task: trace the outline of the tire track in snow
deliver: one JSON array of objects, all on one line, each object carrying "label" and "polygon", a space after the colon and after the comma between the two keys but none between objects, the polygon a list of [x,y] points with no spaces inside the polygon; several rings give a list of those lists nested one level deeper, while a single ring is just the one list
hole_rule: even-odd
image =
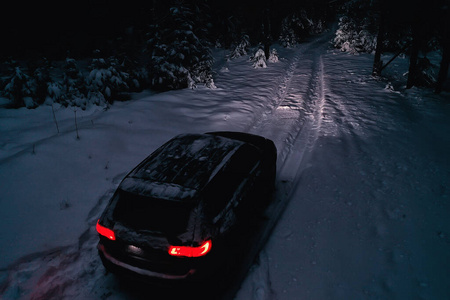
[{"label": "tire track in snow", "polygon": [[[276,190],[273,201],[266,210],[267,220],[262,233],[262,237],[259,247],[255,247],[258,252],[265,244],[287,205],[292,194],[300,179],[303,170],[308,167],[308,158],[321,132],[325,97],[324,65],[321,55],[316,52],[317,43],[324,44],[326,39],[322,38],[311,44],[296,56],[298,59],[301,55],[312,58],[311,70],[307,87],[307,92],[304,99],[300,96],[304,94],[299,88],[303,82],[303,78],[295,75],[295,70],[289,70],[285,78],[289,78],[289,86],[283,93],[283,97],[272,102],[277,104],[273,108],[270,114],[264,116],[252,129],[252,133],[263,135],[275,141],[279,154],[277,165],[277,175]],[[278,298],[270,288],[270,271],[268,259],[264,259],[260,253],[259,264],[252,272],[252,297],[256,300],[267,300]],[[290,64],[297,68],[298,62]]]},{"label": "tire track in snow", "polygon": [[266,108],[266,112],[265,110],[259,118],[258,118],[243,131],[247,132],[259,128],[264,121],[271,116],[278,107],[284,102],[292,81],[292,78],[297,67],[302,53],[298,53],[292,60],[289,65],[283,77],[279,79],[279,83],[275,92],[275,96],[271,99],[270,103]]},{"label": "tire track in snow", "polygon": [[[294,184],[303,168],[306,167],[305,163],[306,159],[305,155],[312,150],[322,128],[323,110],[325,102],[324,87],[323,62],[321,55],[314,58],[310,80],[308,84],[308,92],[304,101],[301,105],[308,114],[308,116],[300,115],[294,127],[289,133],[285,141],[285,146],[282,150],[281,165],[279,168],[279,174],[282,176],[281,181],[288,181]],[[292,166],[299,166],[297,168]]]}]

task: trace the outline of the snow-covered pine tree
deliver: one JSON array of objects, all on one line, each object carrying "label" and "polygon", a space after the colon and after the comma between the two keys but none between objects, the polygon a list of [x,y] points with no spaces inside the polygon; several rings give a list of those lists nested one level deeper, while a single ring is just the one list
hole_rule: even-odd
[{"label": "snow-covered pine tree", "polygon": [[46,103],[50,104],[55,103],[60,103],[64,93],[63,94],[63,89],[60,83],[58,82],[49,82],[48,85],[47,92]]},{"label": "snow-covered pine tree", "polygon": [[97,58],[93,59],[90,68],[91,70],[87,78],[88,93],[88,97],[91,102],[95,104],[101,104],[105,100],[110,103],[111,103],[118,98],[119,94],[128,90],[128,86],[126,82],[128,78],[128,74],[120,70],[120,66],[117,59],[111,56],[109,59]]},{"label": "snow-covered pine tree", "polygon": [[324,22],[320,18],[316,18],[312,17],[310,11],[309,13],[304,9],[293,13],[283,19],[281,23],[280,33],[279,40],[280,44],[284,47],[292,47],[298,43],[307,36],[320,33],[323,31]]},{"label": "snow-covered pine tree", "polygon": [[60,98],[60,103],[65,106],[73,105],[82,106],[86,106],[86,100],[85,96],[86,90],[86,86],[84,78],[81,72],[78,67],[76,60],[72,58],[66,58],[65,64],[63,67],[63,80],[61,86],[62,90],[62,94]]},{"label": "snow-covered pine tree", "polygon": [[295,34],[292,28],[290,28],[286,17],[282,22],[281,27],[279,39],[280,46],[281,45],[286,48],[289,48],[296,44],[296,39]]},{"label": "snow-covered pine tree", "polygon": [[44,58],[40,63],[40,65],[34,70],[32,78],[32,86],[33,98],[38,105],[43,104],[48,96],[48,90],[49,86],[52,81],[50,77],[50,64],[48,60]]},{"label": "snow-covered pine tree", "polygon": [[334,42],[334,46],[344,52],[351,52],[351,48],[350,45],[354,39],[355,34],[356,30],[355,28],[356,26],[354,21],[346,16],[344,16],[339,18],[338,28],[335,34],[335,37],[333,41]]},{"label": "snow-covered pine tree", "polygon": [[21,107],[25,106],[30,108],[35,107],[35,104],[32,98],[31,99],[32,93],[31,78],[23,72],[20,66],[16,65],[13,69],[11,75],[7,81],[5,86],[4,91],[5,96],[11,100],[14,107]]},{"label": "snow-covered pine tree", "polygon": [[277,50],[274,48],[272,48],[270,52],[269,61],[270,62],[274,63],[279,61],[279,58]]},{"label": "snow-covered pine tree", "polygon": [[213,60],[210,50],[206,41],[198,36],[196,33],[203,30],[195,23],[196,17],[191,6],[181,3],[170,8],[170,12],[167,18],[160,24],[153,26],[152,36],[148,41],[148,45],[151,55],[150,74],[151,80],[151,84],[154,89],[164,90],[177,89],[189,87],[193,88],[198,83],[204,83],[213,87],[211,68]]},{"label": "snow-covered pine tree", "polygon": [[250,45],[250,40],[248,35],[244,34],[241,38],[240,40],[233,49],[229,55],[230,59],[234,59],[242,56],[247,55]]},{"label": "snow-covered pine tree", "polygon": [[303,25],[300,20],[296,13],[282,19],[279,41],[282,46],[287,48],[295,46],[300,40],[298,32],[304,29]]},{"label": "snow-covered pine tree", "polygon": [[343,5],[342,10],[342,15],[339,20],[338,27],[334,41],[334,46],[344,52],[354,53],[352,54],[363,52],[371,53],[375,51],[376,45],[377,32],[375,8],[377,5],[377,1],[353,0],[355,1],[350,1]]},{"label": "snow-covered pine tree", "polygon": [[[211,58],[206,57],[193,66],[191,73],[191,77],[194,82],[194,86],[198,83],[204,83],[206,87],[210,88],[211,89],[215,89],[216,87],[213,78],[211,68],[212,70],[213,59]],[[211,55],[208,49],[208,54],[206,55],[210,56]]]},{"label": "snow-covered pine tree", "polygon": [[266,68],[267,66],[266,61],[266,57],[263,49],[259,48],[261,49],[258,49],[254,56],[252,57],[253,67],[256,68]]},{"label": "snow-covered pine tree", "polygon": [[120,71],[129,75],[124,78],[130,92],[141,92],[144,88],[148,87],[149,77],[148,70],[136,61],[127,56],[123,56],[120,60]]},{"label": "snow-covered pine tree", "polygon": [[334,46],[344,52],[348,52],[353,54],[363,52],[371,53],[375,51],[376,43],[376,35],[368,30],[369,22],[368,18],[364,18],[362,21],[358,22],[355,20],[346,16],[340,18],[336,35],[334,39]]}]

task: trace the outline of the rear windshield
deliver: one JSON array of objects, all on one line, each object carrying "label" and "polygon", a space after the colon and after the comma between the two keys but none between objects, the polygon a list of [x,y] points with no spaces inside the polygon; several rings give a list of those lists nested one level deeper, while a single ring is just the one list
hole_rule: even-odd
[{"label": "rear windshield", "polygon": [[146,230],[164,233],[180,233],[185,231],[188,223],[192,206],[187,204],[183,203],[151,198],[137,195],[121,190],[119,190],[115,197],[119,197],[114,212],[114,218],[125,225],[137,230]]}]

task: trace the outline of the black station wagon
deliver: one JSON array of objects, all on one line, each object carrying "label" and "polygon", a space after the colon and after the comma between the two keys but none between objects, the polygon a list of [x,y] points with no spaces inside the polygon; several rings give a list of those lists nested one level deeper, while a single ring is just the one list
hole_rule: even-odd
[{"label": "black station wagon", "polygon": [[120,184],[97,223],[97,229],[99,236],[98,251],[104,265],[109,271],[160,279],[177,280],[201,277],[220,272],[220,267],[230,261],[229,254],[236,250],[235,238],[250,218],[270,201],[274,185],[276,170],[276,149],[273,142],[263,137],[244,133],[230,132],[214,132],[205,134],[183,134],[175,137],[156,150],[129,173]]}]

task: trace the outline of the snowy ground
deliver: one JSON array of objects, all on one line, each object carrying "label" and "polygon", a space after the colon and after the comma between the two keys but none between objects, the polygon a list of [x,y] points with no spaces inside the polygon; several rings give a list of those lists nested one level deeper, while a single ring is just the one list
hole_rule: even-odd
[{"label": "snowy ground", "polygon": [[280,63],[269,63],[267,69],[253,69],[246,56],[229,62],[223,60],[224,52],[216,52],[216,90],[201,88],[156,94],[144,93],[134,94],[131,101],[114,104],[109,110],[97,107],[76,111],[79,140],[75,126],[75,111],[71,108],[54,107],[60,133],[56,129],[51,106],[34,109],[0,110],[0,291],[3,299],[134,299],[137,295],[122,287],[111,274],[105,275],[95,249],[97,238],[94,225],[114,189],[127,172],[161,144],[178,133],[220,130],[243,131],[263,135],[275,141],[279,152],[276,200],[286,205],[271,235],[237,294],[237,299],[450,299],[450,287],[450,117],[449,93],[437,97],[427,90],[415,89],[405,91],[398,83],[406,69],[407,60],[399,58],[386,70],[386,78],[379,80],[370,76],[373,57],[369,55],[354,56],[329,49],[327,34],[293,49],[279,49]]}]

